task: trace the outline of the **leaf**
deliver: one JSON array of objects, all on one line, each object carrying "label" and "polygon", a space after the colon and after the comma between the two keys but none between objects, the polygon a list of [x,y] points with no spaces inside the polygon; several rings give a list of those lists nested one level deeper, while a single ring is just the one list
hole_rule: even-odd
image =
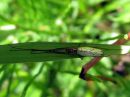
[{"label": "leaf", "polygon": [[[126,50],[125,53],[128,53],[130,48],[130,46],[122,46],[102,44],[95,44],[79,43],[64,43],[48,42],[31,42],[27,43],[19,43],[15,44],[1,45],[0,48],[0,63],[12,63],[29,62],[38,62],[49,61],[53,61],[65,59],[80,58],[82,57],[77,54],[72,55],[67,53],[65,54],[51,53],[47,53],[43,52],[34,54],[35,53],[32,53],[31,49],[42,50],[47,50],[59,48],[73,48],[86,47],[90,47],[100,49],[103,53],[102,57],[103,56],[114,55],[124,54],[123,50]],[[29,50],[24,50],[24,49],[28,49]],[[90,54],[89,57],[91,57]]]}]

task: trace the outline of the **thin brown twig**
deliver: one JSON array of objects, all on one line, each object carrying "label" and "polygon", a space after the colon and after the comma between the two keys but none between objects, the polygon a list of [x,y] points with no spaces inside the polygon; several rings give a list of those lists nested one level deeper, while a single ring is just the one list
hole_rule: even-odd
[{"label": "thin brown twig", "polygon": [[[87,79],[85,76],[85,75],[88,71],[89,69],[96,65],[96,63],[97,63],[104,57],[95,57],[83,66],[79,77],[82,79],[86,80],[89,80],[89,78]],[[129,38],[125,39],[125,38],[117,40],[114,44],[113,42],[113,45],[121,45],[125,43],[130,40],[130,32],[128,32],[127,37]],[[108,80],[108,78],[104,77],[99,76],[101,77],[97,76],[99,78],[103,80]],[[90,80],[91,80],[91,79],[90,78]],[[110,80],[109,79],[109,81],[110,81]]]}]

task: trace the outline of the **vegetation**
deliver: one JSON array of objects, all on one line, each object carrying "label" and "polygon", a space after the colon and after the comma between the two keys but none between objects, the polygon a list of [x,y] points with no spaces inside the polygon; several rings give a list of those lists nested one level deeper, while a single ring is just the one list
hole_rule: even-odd
[{"label": "vegetation", "polygon": [[[130,0],[73,0],[9,0],[1,0],[0,3],[0,44],[3,45],[16,43],[35,42],[58,42],[62,43],[69,42],[97,44],[112,44],[117,40],[124,39],[129,39],[126,35],[130,30],[130,16],[129,12],[130,8]],[[130,61],[129,55],[118,56],[118,55],[111,56],[105,57],[97,63],[96,63],[94,67],[89,70],[87,76],[88,78],[92,77],[90,81],[83,80],[78,77],[84,64],[89,63],[92,58],[90,57],[86,57],[82,59],[78,58],[64,60],[52,61],[35,62],[31,61],[30,62],[14,63],[8,63],[10,61],[7,57],[11,54],[6,51],[7,58],[2,59],[4,54],[3,50],[6,50],[6,46],[4,49],[1,45],[0,54],[1,52],[0,61],[1,61],[0,68],[0,97],[107,97],[105,96],[112,97],[130,97],[130,88],[129,84],[130,80],[129,75]],[[95,74],[116,79],[116,83],[109,81],[100,81],[99,79],[95,80]],[[123,42],[118,44],[129,45],[130,42],[127,40],[127,43]],[[117,52],[110,52],[106,54],[112,55]],[[4,63],[7,59],[7,63],[1,64],[3,59]],[[113,48],[116,47],[111,45],[111,49],[115,49]],[[18,56],[16,52],[15,59]],[[101,45],[100,47],[106,47]],[[94,75],[94,76],[88,75],[90,74]],[[100,76],[96,76],[97,79]]]}]

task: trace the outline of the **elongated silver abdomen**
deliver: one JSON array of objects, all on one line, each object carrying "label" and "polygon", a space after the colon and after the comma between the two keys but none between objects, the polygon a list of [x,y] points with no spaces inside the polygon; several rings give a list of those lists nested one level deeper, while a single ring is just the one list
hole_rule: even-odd
[{"label": "elongated silver abdomen", "polygon": [[92,57],[99,56],[103,56],[103,51],[99,49],[88,47],[81,47],[77,49],[77,54],[83,56],[88,56]]}]

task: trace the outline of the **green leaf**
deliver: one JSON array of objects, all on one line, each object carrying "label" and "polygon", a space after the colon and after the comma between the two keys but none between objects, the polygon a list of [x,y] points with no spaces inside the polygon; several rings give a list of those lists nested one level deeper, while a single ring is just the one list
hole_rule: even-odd
[{"label": "green leaf", "polygon": [[[34,54],[31,50],[33,49],[38,50],[47,50],[61,48],[73,48],[86,47],[90,47],[101,50],[103,54],[102,56],[115,55],[124,54],[129,52],[130,46],[122,46],[102,44],[95,44],[79,43],[64,43],[48,42],[32,42],[28,43],[21,43],[5,45],[1,45],[0,48],[0,63],[9,63],[26,62],[38,62],[49,61],[53,61],[65,59],[80,58],[82,57],[77,54],[72,55],[67,53],[62,54],[54,53],[47,53],[43,52]],[[91,56],[92,55],[88,55],[90,58]],[[87,58],[87,54],[86,56]],[[24,50],[25,49],[27,50]],[[90,51],[91,53],[91,50]]]}]

